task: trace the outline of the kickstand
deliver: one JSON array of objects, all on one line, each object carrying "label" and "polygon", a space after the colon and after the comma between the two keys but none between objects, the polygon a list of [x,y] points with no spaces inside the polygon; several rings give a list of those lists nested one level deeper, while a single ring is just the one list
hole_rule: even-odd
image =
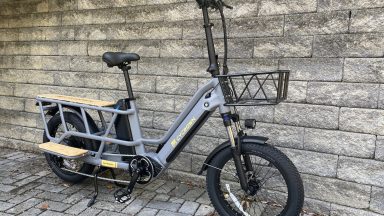
[{"label": "kickstand", "polygon": [[98,167],[94,175],[94,186],[95,190],[94,194],[91,199],[88,203],[87,206],[90,207],[94,204],[95,204],[96,199],[98,195],[98,175],[102,172],[102,168]]}]

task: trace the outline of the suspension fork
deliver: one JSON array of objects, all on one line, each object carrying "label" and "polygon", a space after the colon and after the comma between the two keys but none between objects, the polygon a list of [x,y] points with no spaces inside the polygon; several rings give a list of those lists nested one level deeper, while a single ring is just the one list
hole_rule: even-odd
[{"label": "suspension fork", "polygon": [[[238,150],[240,153],[241,155],[241,147],[242,143],[241,142],[241,138],[239,138],[245,135],[245,134],[240,125],[240,119],[238,114],[237,113],[236,108],[235,110],[235,114],[231,115],[233,121],[235,125],[237,133],[238,137],[237,135]],[[252,162],[251,162],[249,154],[244,154],[243,156],[244,164],[245,162],[246,171],[253,171]]]},{"label": "suspension fork", "polygon": [[[241,142],[236,143],[234,134],[233,133],[231,119],[232,121],[232,115],[230,114],[223,114],[222,116],[224,124],[226,128],[228,136],[231,146],[232,155],[235,165],[236,169],[242,189],[248,193],[249,193],[249,187],[246,175],[246,171],[243,168],[242,162],[241,159]],[[238,120],[236,124],[235,122],[235,126],[238,122]]]}]

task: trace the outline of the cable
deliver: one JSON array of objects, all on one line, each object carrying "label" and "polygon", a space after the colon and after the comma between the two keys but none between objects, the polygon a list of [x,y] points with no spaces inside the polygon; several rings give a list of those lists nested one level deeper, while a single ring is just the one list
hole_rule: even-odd
[{"label": "cable", "polygon": [[221,16],[222,22],[222,26],[224,34],[224,52],[223,69],[223,75],[227,75],[229,70],[228,69],[227,63],[228,55],[228,40],[226,24],[225,16],[223,11],[224,3],[221,1],[219,1],[218,8]]},{"label": "cable", "polygon": [[197,0],[197,2],[200,8],[207,7],[205,8],[210,8],[219,10],[222,22],[222,26],[224,35],[224,51],[223,68],[222,75],[227,75],[229,71],[227,63],[228,59],[228,38],[226,22],[224,12],[224,7],[231,9],[233,9],[234,8],[230,6],[223,2],[223,0]]}]

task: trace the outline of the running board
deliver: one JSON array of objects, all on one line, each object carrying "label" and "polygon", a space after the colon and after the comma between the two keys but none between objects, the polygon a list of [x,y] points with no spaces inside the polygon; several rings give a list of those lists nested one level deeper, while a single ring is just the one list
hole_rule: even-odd
[{"label": "running board", "polygon": [[62,157],[71,159],[80,158],[85,156],[88,154],[88,150],[81,149],[68,146],[51,142],[47,142],[47,143],[40,144],[39,147],[42,151]]}]

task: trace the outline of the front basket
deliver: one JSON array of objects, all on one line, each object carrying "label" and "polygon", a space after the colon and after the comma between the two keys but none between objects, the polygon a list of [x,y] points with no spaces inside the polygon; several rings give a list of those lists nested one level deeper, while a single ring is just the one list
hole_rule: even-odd
[{"label": "front basket", "polygon": [[221,85],[227,106],[246,106],[269,105],[274,105],[279,103],[287,98],[288,85],[289,79],[289,75],[290,71],[284,70],[278,70],[280,71],[259,73],[243,74],[219,75],[218,77]]}]

